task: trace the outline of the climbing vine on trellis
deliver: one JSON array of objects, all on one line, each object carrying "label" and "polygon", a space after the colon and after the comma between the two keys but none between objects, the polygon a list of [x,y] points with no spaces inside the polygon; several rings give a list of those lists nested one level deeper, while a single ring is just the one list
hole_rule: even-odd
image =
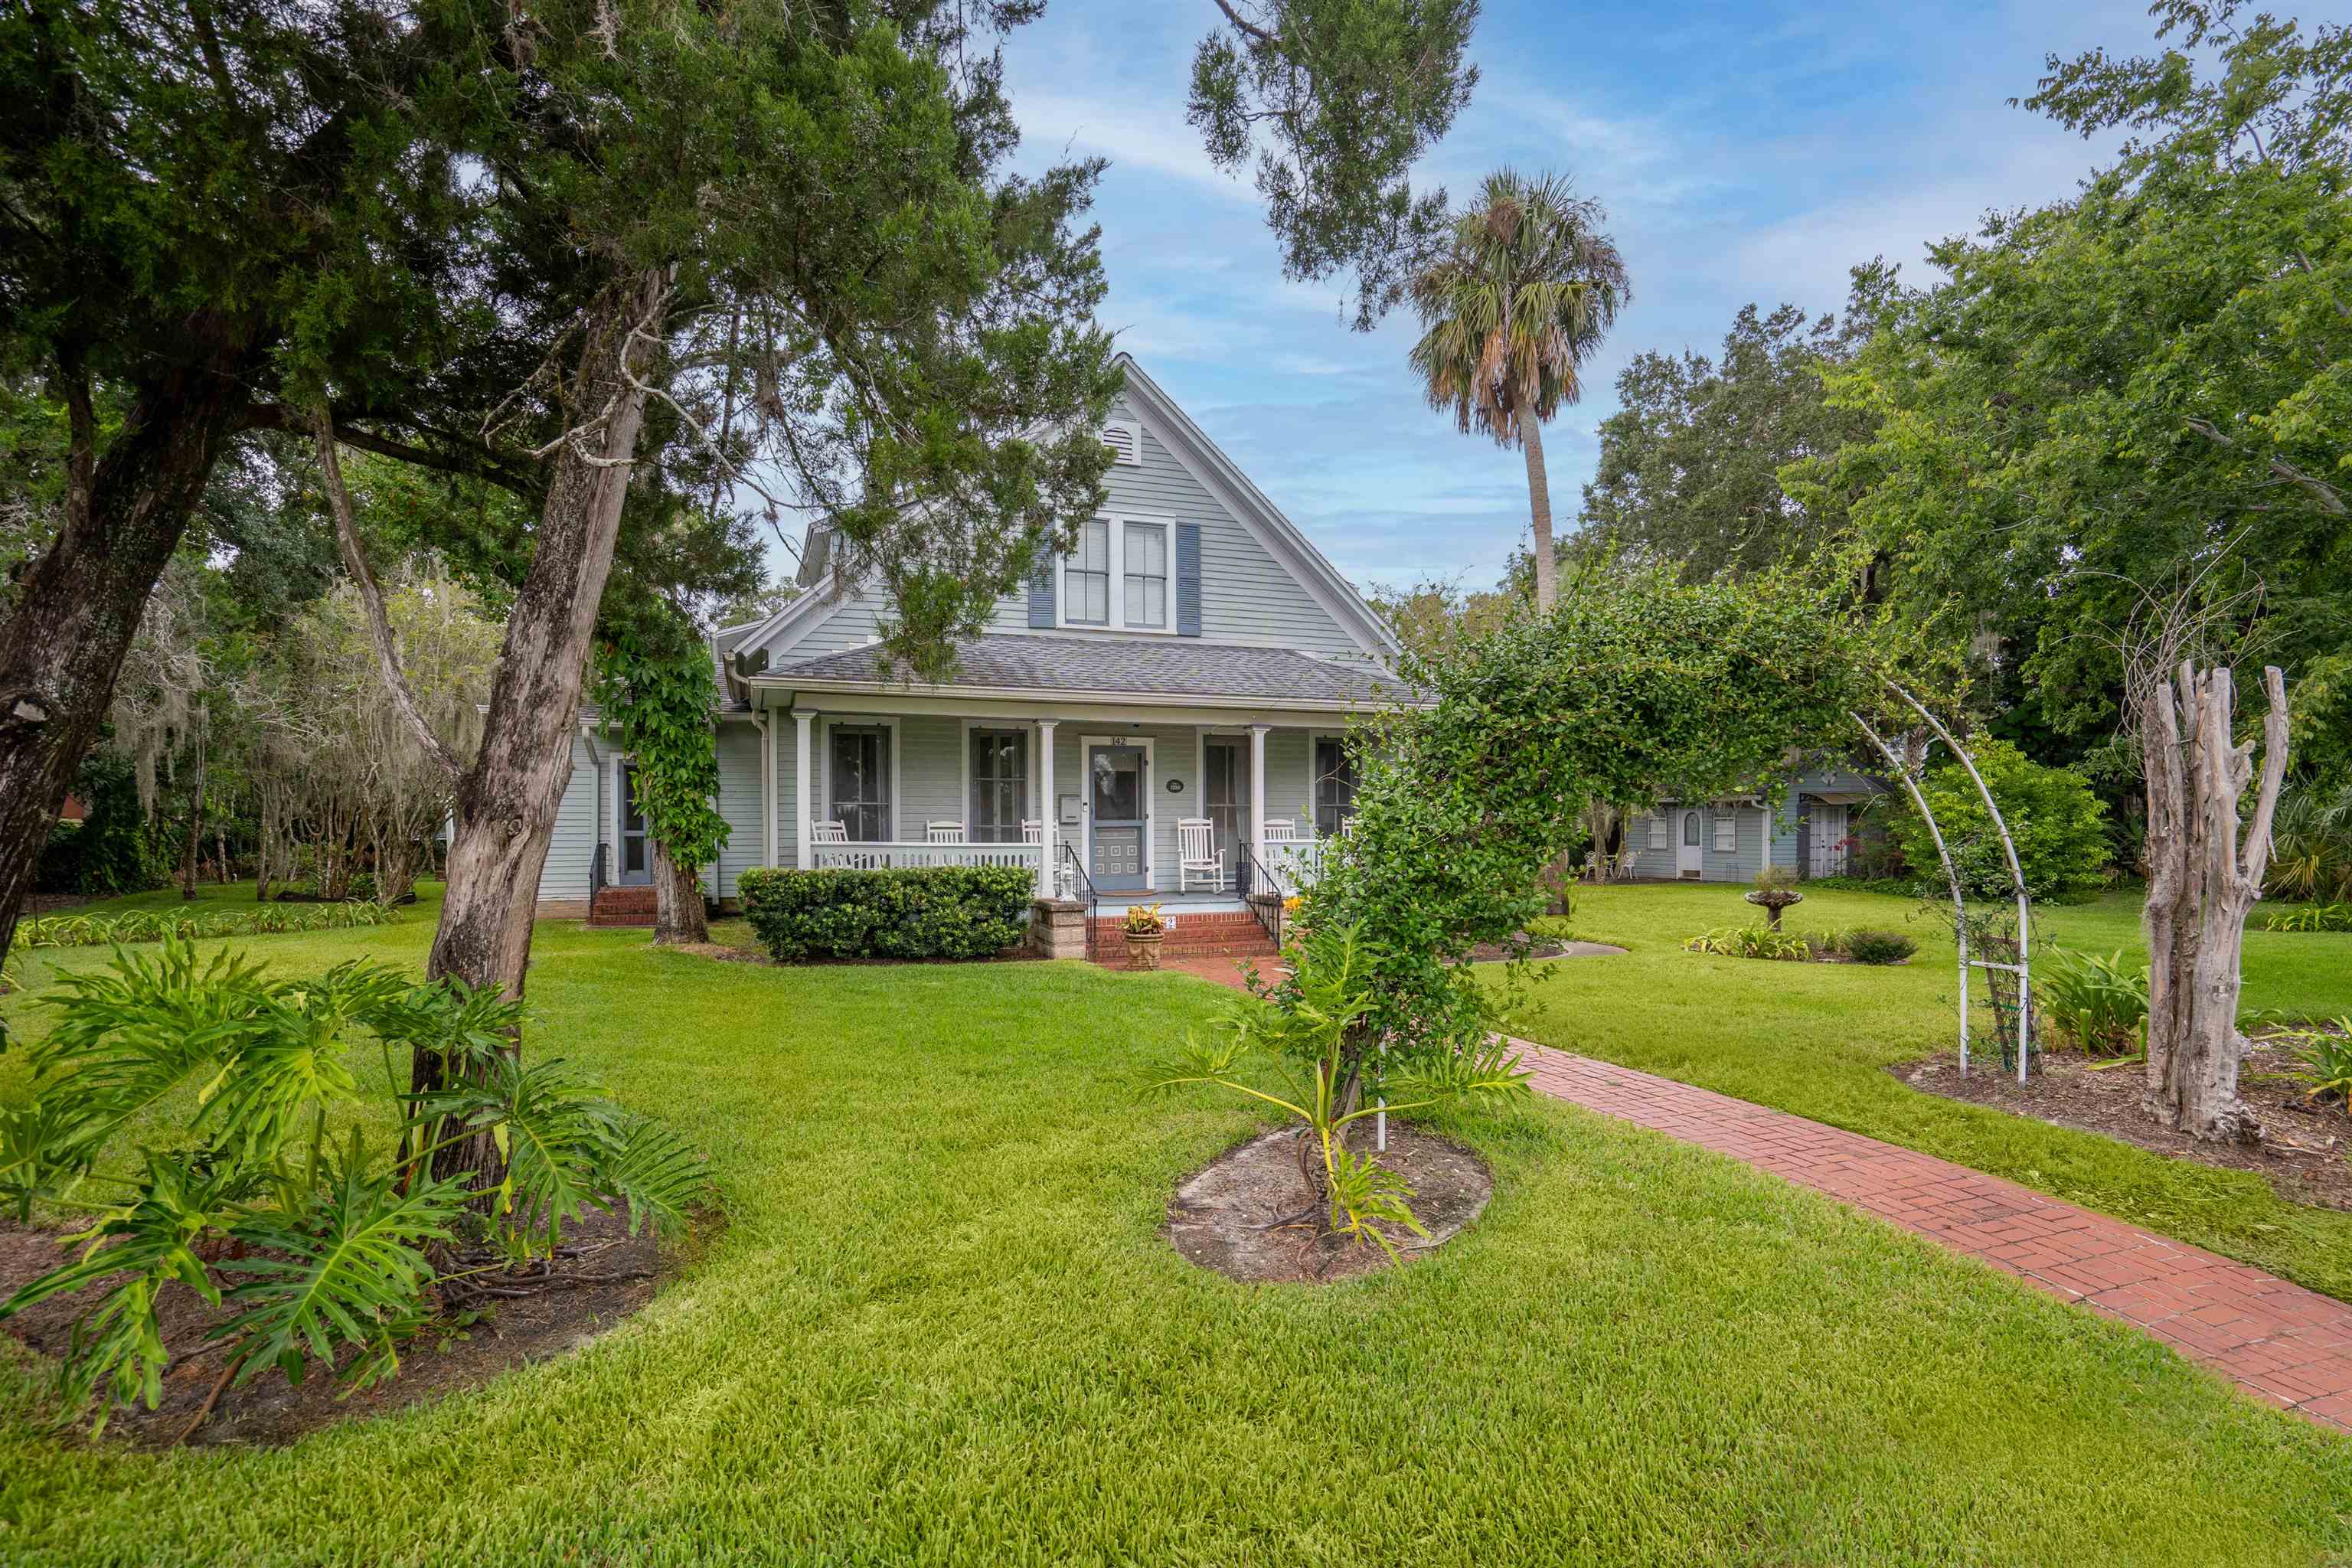
[{"label": "climbing vine on trellis", "polygon": [[635,805],[646,818],[648,832],[676,866],[693,868],[714,862],[730,837],[730,826],[716,805],[719,782],[712,722],[716,696],[709,648],[693,627],[678,618],[662,618],[628,628],[602,646],[598,658],[596,698],[616,728],[620,743],[635,763]]}]

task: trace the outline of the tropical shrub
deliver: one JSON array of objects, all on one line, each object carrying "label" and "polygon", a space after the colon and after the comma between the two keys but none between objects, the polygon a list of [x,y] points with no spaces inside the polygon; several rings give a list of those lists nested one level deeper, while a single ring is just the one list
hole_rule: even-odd
[{"label": "tropical shrub", "polygon": [[374,904],[353,902],[315,905],[257,905],[250,909],[199,911],[180,910],[127,910],[113,914],[60,915],[26,919],[17,925],[13,945],[16,948],[52,948],[144,943],[171,939],[190,940],[374,927],[389,923],[396,918],[392,911]]},{"label": "tropical shrub", "polygon": [[1754,925],[1717,928],[1686,942],[1686,950],[1717,955],[1776,961],[1806,962],[1815,956],[1812,942],[1803,933],[1783,931],[1769,926]]},{"label": "tropical shrub", "polygon": [[1853,963],[1871,965],[1900,964],[1917,952],[1917,943],[1903,932],[1877,930],[1855,930],[1845,934],[1842,942],[1843,952]]},{"label": "tropical shrub", "polygon": [[2323,1029],[2292,1029],[2277,1038],[2290,1047],[2296,1064],[2281,1075],[2305,1084],[2308,1100],[2352,1105],[2352,1017],[2336,1019],[2334,1032]]},{"label": "tropical shrub", "polygon": [[2149,1007],[2149,982],[2147,963],[2127,959],[2123,949],[2107,955],[2054,948],[2032,958],[2033,978],[2042,1016],[2061,1037],[2095,1055],[2124,1056],[2138,1050]]},{"label": "tropical shrub", "polygon": [[2329,792],[2309,785],[2289,790],[2280,798],[2273,822],[2273,855],[2265,873],[2264,896],[2283,900],[2352,903],[2352,784]]},{"label": "tropical shrub", "polygon": [[2265,919],[2265,931],[2284,932],[2352,932],[2352,903],[2333,903],[2271,912]]},{"label": "tropical shrub", "polygon": [[[1416,1054],[1382,1077],[1360,1052],[1349,1050],[1350,1037],[1376,1008],[1375,958],[1351,925],[1318,927],[1286,950],[1287,974],[1281,985],[1233,1002],[1212,1038],[1191,1030],[1156,1087],[1211,1083],[1271,1106],[1299,1122],[1308,1148],[1301,1163],[1310,1213],[1319,1211],[1323,1233],[1379,1246],[1394,1259],[1397,1251],[1378,1224],[1427,1235],[1408,1204],[1414,1189],[1401,1176],[1347,1147],[1349,1128],[1383,1110],[1398,1114],[1474,1095],[1524,1094],[1528,1076],[1498,1036],[1491,1036],[1473,1051]],[[1237,1076],[1244,1060],[1260,1052],[1279,1058],[1282,1082],[1276,1090]]]},{"label": "tropical shrub", "polygon": [[[557,1060],[525,1070],[507,1048],[520,1006],[452,982],[415,984],[386,967],[348,963],[315,979],[274,979],[239,954],[200,959],[191,942],[169,937],[152,956],[120,949],[108,970],[70,977],[47,1000],[58,1022],[29,1051],[32,1097],[0,1111],[0,1196],[25,1217],[37,1200],[89,1215],[79,1257],[0,1300],[0,1320],[58,1294],[90,1289],[59,1371],[69,1409],[98,1400],[98,1428],[116,1406],[142,1397],[152,1408],[172,1355],[160,1326],[173,1293],[189,1291],[227,1314],[205,1336],[226,1376],[241,1384],[274,1366],[297,1384],[315,1362],[354,1388],[396,1373],[403,1341],[494,1283],[483,1276],[558,1251],[563,1227],[592,1206],[627,1206],[629,1227],[676,1231],[708,1179],[701,1160],[674,1134],[604,1100]],[[431,1157],[446,1143],[486,1131],[507,1154],[498,1185],[477,1190],[470,1174],[436,1177]],[[403,1094],[410,1075],[392,1070],[394,1047],[440,1054],[457,1087],[420,1098]],[[348,1048],[368,1036],[384,1050],[384,1087],[363,1090],[347,1061]],[[373,1100],[400,1129],[392,1147],[372,1149],[354,1122]],[[114,1144],[126,1132],[142,1139],[127,1170]]]},{"label": "tropical shrub", "polygon": [[[2109,862],[2104,805],[2086,779],[2073,770],[2033,763],[2008,741],[1976,743],[1971,753],[2007,824],[2029,891],[2037,899],[2057,901],[2089,897],[2103,885]],[[1955,762],[1928,771],[1920,786],[1944,836],[1966,892],[1971,897],[1998,900],[2014,896],[2006,856],[1982,800],[1965,769]],[[1914,873],[1940,881],[1940,864],[1928,826],[1906,797],[1895,804],[1887,827]]]},{"label": "tropical shrub", "polygon": [[754,935],[779,963],[809,958],[968,959],[991,956],[1024,941],[1036,881],[1033,872],[1008,867],[947,867],[866,870],[755,869],[739,879],[739,893]]}]

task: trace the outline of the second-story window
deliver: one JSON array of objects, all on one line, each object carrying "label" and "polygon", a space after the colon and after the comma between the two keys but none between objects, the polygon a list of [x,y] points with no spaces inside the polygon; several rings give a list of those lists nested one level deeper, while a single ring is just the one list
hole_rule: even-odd
[{"label": "second-story window", "polygon": [[1109,624],[1110,589],[1110,522],[1097,519],[1083,525],[1077,548],[1068,559],[1065,574],[1066,606],[1065,617],[1069,623],[1098,626]]},{"label": "second-story window", "polygon": [[1129,521],[1124,525],[1124,621],[1129,627],[1160,628],[1167,625],[1169,576],[1168,528],[1163,524]]}]

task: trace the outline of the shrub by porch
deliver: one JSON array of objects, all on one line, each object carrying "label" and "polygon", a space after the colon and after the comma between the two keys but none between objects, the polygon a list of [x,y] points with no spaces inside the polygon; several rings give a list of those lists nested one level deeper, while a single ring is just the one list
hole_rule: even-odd
[{"label": "shrub by porch", "polygon": [[1019,867],[963,866],[884,869],[755,869],[743,872],[738,885],[746,917],[760,943],[780,963],[814,958],[971,959],[992,956],[1025,941],[1035,887],[1034,872]]}]

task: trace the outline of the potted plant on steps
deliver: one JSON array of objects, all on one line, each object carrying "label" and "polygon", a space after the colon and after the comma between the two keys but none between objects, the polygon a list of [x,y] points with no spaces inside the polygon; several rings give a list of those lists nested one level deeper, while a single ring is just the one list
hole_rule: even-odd
[{"label": "potted plant on steps", "polygon": [[1160,912],[1160,905],[1157,902],[1148,905],[1130,906],[1122,921],[1129,966],[1130,970],[1156,972],[1160,969],[1160,951],[1166,930],[1166,922]]},{"label": "potted plant on steps", "polygon": [[1766,910],[1769,926],[1776,930],[1780,927],[1782,910],[1803,900],[1804,895],[1796,889],[1797,875],[1794,868],[1769,865],[1758,872],[1753,890],[1745,895],[1747,900]]}]

